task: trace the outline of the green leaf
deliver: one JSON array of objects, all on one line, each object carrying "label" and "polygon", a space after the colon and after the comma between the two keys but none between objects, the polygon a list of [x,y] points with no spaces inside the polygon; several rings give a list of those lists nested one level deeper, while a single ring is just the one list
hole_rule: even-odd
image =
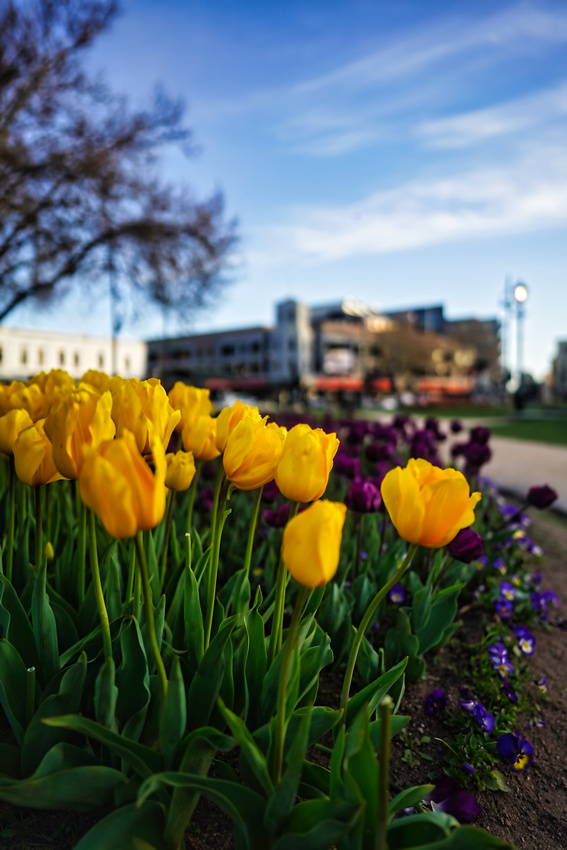
[{"label": "green leaf", "polygon": [[114,727],[115,708],[118,695],[118,689],[115,684],[115,665],[112,657],[106,658],[97,675],[95,683],[94,702],[95,716],[98,722],[110,729]]},{"label": "green leaf", "polygon": [[[454,829],[451,833],[449,837],[438,841],[428,842],[415,845],[410,848],[404,845],[403,850],[517,850],[514,846],[495,837],[473,826],[461,826]],[[391,850],[395,850],[390,843]]]},{"label": "green leaf", "polygon": [[325,850],[334,845],[344,836],[350,834],[361,813],[362,807],[356,804],[348,803],[337,803],[330,800],[317,799],[301,802],[295,806],[292,813],[285,826],[285,833],[273,846],[273,850]]},{"label": "green leaf", "polygon": [[75,846],[75,850],[123,850],[163,850],[163,836],[165,819],[163,807],[155,801],[147,801],[142,808],[138,808],[136,804],[127,805],[113,812],[100,821],[85,834]]},{"label": "green leaf", "polygon": [[0,636],[7,639],[19,653],[26,667],[39,667],[39,657],[35,643],[34,632],[25,610],[18,595],[11,584],[4,575],[0,575]]},{"label": "green leaf", "polygon": [[423,784],[425,785],[416,786],[409,788],[396,795],[390,803],[389,808],[390,817],[397,812],[407,808],[413,807],[419,803],[433,790],[435,786],[430,784]]},{"label": "green leaf", "polygon": [[407,817],[392,821],[388,827],[387,838],[389,850],[407,850],[440,841],[450,835],[452,829],[459,825],[457,820],[453,817],[440,812],[424,813],[417,815],[411,815]]},{"label": "green leaf", "polygon": [[20,748],[6,743],[0,743],[0,761],[1,769],[0,778],[6,776],[10,778],[19,779],[21,774],[20,769],[20,763],[21,759]]},{"label": "green leaf", "polygon": [[461,584],[439,591],[431,608],[431,615],[426,625],[416,633],[419,639],[419,650],[421,655],[439,644],[444,631],[450,626],[454,619],[457,611],[457,603],[458,597],[464,585]]},{"label": "green leaf", "polygon": [[70,768],[38,777],[34,775],[24,780],[8,780],[0,779],[0,800],[13,805],[41,809],[65,809],[78,812],[88,812],[113,803],[115,790],[118,785],[126,784],[127,780],[122,773],[111,768],[98,765],[89,765]]},{"label": "green leaf", "polygon": [[267,654],[264,622],[259,612],[262,600],[261,592],[256,598],[254,606],[244,617],[244,626],[247,632],[249,641],[249,648],[245,669],[249,703],[249,709],[247,721],[252,730],[256,729],[260,722],[260,702],[262,689],[267,667]]},{"label": "green leaf", "polygon": [[9,641],[0,638],[0,702],[13,733],[19,746],[23,746],[24,730],[26,726],[26,700],[27,678],[26,668],[19,654]]},{"label": "green leaf", "polygon": [[69,737],[69,733],[54,729],[47,729],[43,723],[45,719],[69,712],[74,713],[79,711],[86,674],[87,662],[86,656],[82,654],[77,662],[63,672],[60,679],[58,692],[51,694],[43,699],[28,726],[24,736],[22,751],[22,774],[27,777],[34,771],[47,751],[58,742]]},{"label": "green leaf", "polygon": [[274,787],[270,775],[266,759],[245,724],[219,700],[219,707],[223,717],[240,746],[242,767],[250,779],[250,784],[254,785],[258,791],[269,798],[274,793]]},{"label": "green leaf", "polygon": [[173,769],[176,753],[185,733],[186,721],[186,699],[184,682],[178,657],[174,656],[171,667],[167,692],[160,720],[160,745],[166,769]]},{"label": "green leaf", "polygon": [[404,658],[397,664],[350,699],[347,708],[346,721],[347,727],[351,725],[360,709],[366,704],[368,704],[369,717],[392,686],[404,672],[407,665],[408,659]]},{"label": "green leaf", "polygon": [[46,685],[50,680],[60,669],[56,623],[46,590],[47,561],[43,560],[42,565],[38,571],[33,587],[32,600],[32,622],[36,647],[40,662],[37,672],[42,684]]},{"label": "green leaf", "polygon": [[60,728],[78,732],[102,743],[118,756],[128,763],[133,770],[143,779],[152,774],[162,770],[163,762],[161,755],[154,750],[141,744],[125,738],[113,731],[87,718],[72,714],[47,718],[42,721],[47,727]]},{"label": "green leaf", "polygon": [[122,623],[119,637],[122,658],[121,663],[116,672],[116,684],[118,688],[118,698],[116,704],[116,716],[122,726],[122,732],[123,736],[137,741],[142,731],[147,713],[150,699],[149,672],[143,639],[135,617],[125,618]]},{"label": "green leaf", "polygon": [[234,615],[224,622],[208,648],[201,661],[189,688],[187,697],[188,711],[188,726],[190,730],[206,725],[209,719],[223,680],[224,672],[224,649],[237,622],[239,615]]},{"label": "green leaf", "polygon": [[301,723],[290,747],[286,767],[280,782],[270,797],[264,816],[264,825],[271,835],[276,835],[280,832],[283,821],[291,814],[297,794],[298,787],[302,772],[305,754],[308,747],[308,739],[311,717],[311,713],[308,709],[302,718]]}]

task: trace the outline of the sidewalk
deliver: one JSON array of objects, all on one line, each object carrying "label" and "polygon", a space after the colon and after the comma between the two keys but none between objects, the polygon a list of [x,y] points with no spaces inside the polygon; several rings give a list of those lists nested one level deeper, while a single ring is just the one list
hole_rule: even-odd
[{"label": "sidewalk", "polygon": [[558,492],[558,498],[553,507],[567,515],[567,448],[528,441],[505,438],[491,437],[489,444],[493,454],[492,460],[482,468],[482,476],[493,480],[502,488],[516,494],[521,498],[525,496],[530,487],[546,484]]}]

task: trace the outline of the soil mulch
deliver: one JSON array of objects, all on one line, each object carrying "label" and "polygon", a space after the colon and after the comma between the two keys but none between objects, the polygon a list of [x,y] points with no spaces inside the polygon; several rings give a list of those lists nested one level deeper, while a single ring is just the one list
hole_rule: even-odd
[{"label": "soil mulch", "polygon": [[[544,707],[545,728],[518,730],[529,738],[535,749],[534,763],[525,774],[506,776],[512,793],[484,791],[478,798],[484,811],[476,825],[524,850],[560,850],[567,847],[567,685],[565,677],[567,666],[567,630],[559,626],[536,630],[536,651],[529,661],[534,680],[547,675],[550,699]],[[392,751],[392,780],[402,787],[421,784],[442,772],[445,748],[436,738],[447,738],[447,730],[441,717],[427,717],[423,710],[423,700],[433,688],[440,687],[450,695],[449,710],[458,708],[458,663],[459,647],[454,643],[428,662],[427,680],[408,686],[399,712],[412,716],[407,729],[407,740],[394,739]],[[0,805],[0,847],[10,850],[69,850],[94,823],[93,817],[65,812],[43,812]],[[567,627],[567,519],[552,514],[534,515],[530,536],[542,546],[545,555],[541,570],[544,588],[552,588],[560,598]],[[234,843],[232,821],[213,804],[201,798],[186,837],[186,850],[232,850]],[[481,621],[473,609],[463,615],[463,626],[457,634],[458,644],[464,646],[478,641],[481,636]],[[330,705],[339,704],[341,677],[327,674],[321,677],[320,701]],[[401,760],[408,745],[416,755],[411,764]],[[421,749],[418,744],[424,734],[432,739]],[[419,752],[425,752],[433,761],[423,760]]]}]

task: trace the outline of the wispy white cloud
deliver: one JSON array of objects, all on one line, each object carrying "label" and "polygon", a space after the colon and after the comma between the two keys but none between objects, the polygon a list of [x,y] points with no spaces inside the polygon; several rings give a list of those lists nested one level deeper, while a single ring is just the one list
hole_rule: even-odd
[{"label": "wispy white cloud", "polygon": [[433,147],[444,148],[455,148],[466,147],[487,140],[512,134],[523,133],[536,128],[539,133],[544,129],[558,121],[562,122],[567,116],[567,82],[551,89],[542,91],[534,95],[515,99],[504,104],[434,120],[425,121],[418,125],[415,134]]},{"label": "wispy white cloud", "polygon": [[329,207],[304,207],[294,210],[289,225],[277,228],[277,237],[295,256],[309,262],[327,262],[346,258],[405,250],[463,239],[468,240],[543,228],[567,221],[567,162],[562,148],[546,148],[524,156],[508,167],[478,169],[435,180],[419,180],[407,183],[389,191],[376,193],[355,204]]}]

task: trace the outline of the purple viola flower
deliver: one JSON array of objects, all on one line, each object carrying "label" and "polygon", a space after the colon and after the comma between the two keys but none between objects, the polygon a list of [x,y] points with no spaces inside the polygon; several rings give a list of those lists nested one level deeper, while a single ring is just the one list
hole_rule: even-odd
[{"label": "purple viola flower", "polygon": [[510,664],[506,647],[500,642],[488,647],[488,653],[494,669],[497,670],[502,678],[507,678],[508,673],[514,670],[513,666]]},{"label": "purple viola flower", "polygon": [[503,574],[507,573],[506,572],[506,567],[504,561],[501,557],[499,557],[495,559],[493,563],[493,567]]},{"label": "purple viola flower", "polygon": [[454,559],[466,564],[472,563],[474,561],[483,556],[483,542],[481,537],[477,532],[470,528],[466,528],[459,531],[454,539],[446,546],[449,553]]},{"label": "purple viola flower", "polygon": [[491,433],[490,429],[484,426],[476,426],[471,429],[469,434],[469,438],[470,442],[479,445],[486,445],[490,439]]},{"label": "purple viola flower", "polygon": [[502,683],[501,688],[503,692],[507,697],[511,703],[516,704],[518,700],[517,695],[513,687],[510,682],[506,680]]},{"label": "purple viola flower", "polygon": [[535,638],[525,626],[514,626],[513,630],[518,640],[518,646],[523,653],[527,655],[532,655],[535,650]]},{"label": "purple viola flower", "polygon": [[276,510],[264,509],[263,514],[264,519],[267,525],[272,528],[282,528],[287,524],[290,513],[290,504],[283,504]]},{"label": "purple viola flower", "polygon": [[375,512],[380,508],[382,500],[379,488],[371,480],[366,480],[359,476],[355,478],[349,488],[344,501],[348,509],[363,514]]},{"label": "purple viola flower", "polygon": [[550,603],[557,608],[561,607],[561,603],[556,593],[552,590],[548,590],[543,593],[543,597],[546,603]]},{"label": "purple viola flower", "polygon": [[489,733],[493,731],[495,724],[495,720],[493,715],[485,710],[483,704],[474,700],[468,700],[466,701],[461,701],[461,705],[464,710],[471,713],[483,728],[485,731]]},{"label": "purple viola flower", "polygon": [[510,764],[510,768],[513,772],[517,773],[521,772],[530,767],[533,761],[534,755],[533,747],[527,739],[523,739],[515,732],[513,733],[506,733],[499,737],[496,745],[498,751],[502,758]]},{"label": "purple viola flower", "polygon": [[547,677],[545,676],[538,679],[536,683],[541,693],[546,694],[548,689],[547,686]]},{"label": "purple viola flower", "polygon": [[448,697],[445,691],[441,689],[435,689],[425,698],[423,707],[426,714],[430,716],[435,716],[444,710],[448,701]]},{"label": "purple viola flower", "polygon": [[547,509],[558,497],[557,491],[547,485],[543,485],[541,486],[534,486],[529,489],[526,500],[529,504],[538,509]]},{"label": "purple viola flower", "polygon": [[464,686],[459,686],[458,689],[461,696],[464,701],[472,701],[473,699],[472,694],[469,688]]},{"label": "purple viola flower", "polygon": [[499,588],[501,597],[502,597],[510,602],[516,598],[516,591],[514,587],[508,582],[501,582]]},{"label": "purple viola flower", "polygon": [[543,728],[547,725],[545,719],[544,721],[542,717],[539,717],[528,720],[530,728]]},{"label": "purple viola flower", "polygon": [[405,602],[406,596],[405,590],[402,584],[396,583],[390,590],[388,594],[390,601],[396,604],[402,604]]},{"label": "purple viola flower", "polygon": [[441,811],[454,817],[462,824],[472,822],[482,814],[482,810],[479,804],[471,793],[463,790],[454,778],[443,775],[434,780],[435,788],[424,800],[430,804],[433,811]]},{"label": "purple viola flower", "polygon": [[512,604],[506,599],[499,598],[494,601],[494,605],[497,613],[501,619],[508,619],[512,616],[513,610]]},{"label": "purple viola flower", "polygon": [[467,775],[471,775],[475,773],[476,769],[470,764],[464,761],[463,766],[463,770]]}]

